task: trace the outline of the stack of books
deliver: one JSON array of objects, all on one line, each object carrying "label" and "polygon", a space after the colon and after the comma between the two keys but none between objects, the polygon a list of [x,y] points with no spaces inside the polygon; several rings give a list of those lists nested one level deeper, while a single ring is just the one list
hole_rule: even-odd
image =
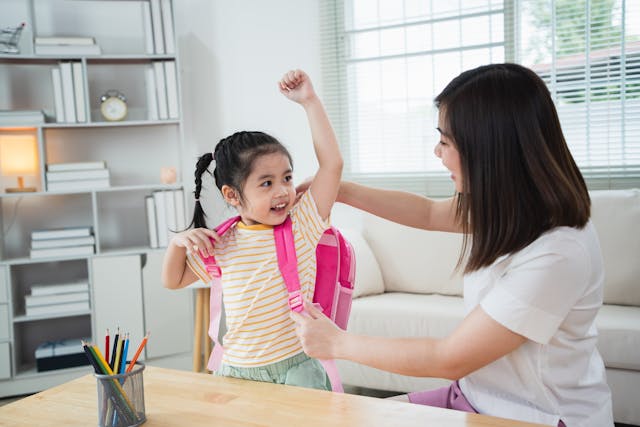
[{"label": "stack of books", "polygon": [[69,228],[38,230],[31,231],[31,243],[30,258],[36,258],[82,256],[94,254],[95,237],[93,236],[91,227],[71,227]]},{"label": "stack of books", "polygon": [[81,366],[90,364],[81,345],[83,339],[88,341],[88,338],[77,338],[64,340],[43,342],[35,349],[36,368],[38,372]]},{"label": "stack of books", "polygon": [[51,55],[55,56],[66,55],[100,55],[101,51],[100,46],[96,44],[94,37],[55,37],[35,37],[34,41],[35,51],[35,55]]},{"label": "stack of books", "polygon": [[0,110],[0,126],[9,126],[32,125],[41,124],[45,122],[45,117],[42,110]]},{"label": "stack of books", "polygon": [[168,246],[169,239],[174,232],[178,232],[184,230],[187,226],[184,202],[184,193],[182,189],[176,190],[164,190],[154,191],[151,196],[146,196],[145,200],[150,248],[164,247]]},{"label": "stack of books", "polygon": [[32,285],[30,295],[25,295],[25,315],[30,316],[49,315],[71,313],[89,310],[90,306],[89,301],[89,285],[87,281],[78,281],[77,282],[50,284],[40,284]]},{"label": "stack of books", "polygon": [[88,113],[84,82],[85,81],[83,64],[79,61],[64,61],[59,63],[58,66],[51,69],[52,77],[52,84],[54,96],[55,121],[59,123],[82,123],[87,121]]},{"label": "stack of books", "polygon": [[89,162],[65,163],[46,164],[46,183],[48,191],[64,191],[87,190],[106,188],[110,187],[110,174],[104,161]]}]

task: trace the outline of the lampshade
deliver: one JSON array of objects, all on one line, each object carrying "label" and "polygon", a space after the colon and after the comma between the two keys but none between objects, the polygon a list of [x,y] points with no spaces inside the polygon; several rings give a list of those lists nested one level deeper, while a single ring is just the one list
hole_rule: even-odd
[{"label": "lampshade", "polygon": [[22,192],[35,191],[35,187],[25,187],[23,175],[33,175],[37,173],[38,169],[38,159],[36,138],[35,134],[11,133],[0,134],[0,171],[2,175],[18,176],[17,180],[18,184],[18,188],[6,188],[5,191],[10,192]]}]

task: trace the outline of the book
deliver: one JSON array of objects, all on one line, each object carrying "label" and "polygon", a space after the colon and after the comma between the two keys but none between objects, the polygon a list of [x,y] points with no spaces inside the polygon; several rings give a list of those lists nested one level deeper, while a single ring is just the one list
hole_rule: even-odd
[{"label": "book", "polygon": [[100,179],[93,179],[79,180],[69,181],[47,182],[47,191],[60,191],[83,190],[90,190],[106,188],[110,188],[110,182],[109,178],[102,178]]},{"label": "book", "polygon": [[167,229],[168,237],[173,235],[177,228],[175,199],[172,191],[166,191],[164,196],[165,202],[165,214],[167,222]]},{"label": "book", "polygon": [[151,16],[153,33],[154,45],[156,54],[165,54],[164,44],[164,40],[162,22],[162,13],[160,4],[160,0],[149,0],[150,4]]},{"label": "book", "polygon": [[89,255],[94,254],[94,245],[84,245],[80,246],[75,246],[59,248],[30,249],[30,258],[45,258],[78,256]]},{"label": "book", "polygon": [[171,2],[170,0],[161,0],[162,21],[164,37],[165,47],[165,51],[167,54],[171,54],[175,53],[175,37],[172,17]]},{"label": "book", "polygon": [[143,28],[145,40],[145,53],[150,54],[154,54],[155,50],[153,37],[153,27],[152,23],[150,3],[146,1],[141,2],[142,12]]},{"label": "book", "polygon": [[53,341],[49,341],[39,344],[34,353],[36,362],[36,370],[40,372],[79,366],[89,365],[90,362],[79,343],[82,341],[91,341],[91,338],[75,338],[52,342]]},{"label": "book", "polygon": [[92,235],[92,227],[67,227],[65,228],[48,229],[34,230],[31,232],[31,236],[32,240],[42,240],[53,239],[66,238],[83,237]]},{"label": "book", "polygon": [[44,315],[70,313],[79,311],[90,310],[89,300],[86,301],[81,301],[69,303],[58,304],[54,304],[38,306],[31,306],[25,307],[25,313],[27,316]]},{"label": "book", "polygon": [[78,122],[87,122],[86,107],[85,94],[84,79],[84,75],[82,66],[82,62],[72,62],[73,82],[75,98],[76,113]]},{"label": "book", "polygon": [[64,238],[60,238],[40,240],[36,240],[32,241],[31,246],[32,249],[41,249],[48,248],[65,247],[74,246],[91,245],[95,244],[95,237],[92,235],[88,236],[80,237]]},{"label": "book", "polygon": [[34,38],[34,43],[37,45],[94,45],[96,40],[92,37],[60,36],[54,36],[46,37],[38,36]]},{"label": "book", "polygon": [[164,66],[162,61],[153,62],[155,80],[156,88],[156,92],[158,104],[158,111],[159,119],[163,120],[168,118],[168,109],[166,87],[166,82],[165,77]]},{"label": "book", "polygon": [[90,45],[74,44],[75,45],[67,44],[58,44],[52,45],[40,44],[36,44],[34,48],[36,55],[70,55],[68,56],[76,55],[99,55],[102,53],[99,45],[95,44]]},{"label": "book", "polygon": [[53,295],[65,293],[88,292],[89,288],[89,283],[86,281],[75,281],[77,282],[63,283],[41,284],[35,284],[31,286],[31,296],[38,296]]},{"label": "book", "polygon": [[59,67],[55,67],[51,70],[52,74],[52,82],[54,98],[54,102],[55,118],[57,123],[64,123],[66,119],[64,108],[62,90],[62,81]]},{"label": "book", "polygon": [[158,120],[159,117],[158,113],[158,109],[157,92],[155,80],[155,71],[153,65],[152,66],[145,68],[145,84],[147,107],[147,118],[150,120]]},{"label": "book", "polygon": [[65,114],[66,122],[72,123],[76,122],[75,99],[73,84],[73,78],[71,62],[60,62],[59,64],[62,81],[62,95]]},{"label": "book", "polygon": [[166,192],[162,191],[155,191],[152,193],[154,199],[156,215],[158,242],[159,247],[166,247],[168,244],[168,234],[166,214],[165,197]]},{"label": "book", "polygon": [[158,248],[158,234],[156,218],[156,212],[154,200],[153,196],[145,196],[145,202],[147,218],[147,222],[150,248]]},{"label": "book", "polygon": [[0,110],[0,125],[10,125],[29,124],[33,124],[44,123],[44,114],[42,110]]},{"label": "book", "polygon": [[110,174],[108,169],[103,168],[101,169],[73,170],[69,171],[47,171],[46,176],[47,182],[55,182],[75,180],[84,180],[109,178]]},{"label": "book", "polygon": [[94,161],[92,162],[76,162],[54,163],[50,163],[46,165],[47,171],[54,172],[71,171],[75,171],[97,169],[106,168],[106,163],[103,161]]},{"label": "book", "polygon": [[176,120],[179,116],[178,95],[177,85],[176,66],[175,61],[164,61],[166,89],[168,110],[168,117]]},{"label": "book", "polygon": [[183,230],[187,227],[185,210],[184,201],[184,194],[183,190],[179,189],[180,190],[174,190],[173,193],[175,201],[176,213],[176,225],[179,230]]},{"label": "book", "polygon": [[25,295],[25,307],[31,307],[54,304],[74,303],[75,302],[89,301],[89,291],[83,291],[81,292],[76,292],[45,295]]}]

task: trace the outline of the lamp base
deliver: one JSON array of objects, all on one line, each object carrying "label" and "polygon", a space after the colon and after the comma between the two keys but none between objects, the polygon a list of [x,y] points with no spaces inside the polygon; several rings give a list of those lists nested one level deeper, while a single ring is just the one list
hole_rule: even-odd
[{"label": "lamp base", "polygon": [[34,187],[23,187],[19,188],[17,187],[14,187],[10,188],[6,188],[5,191],[7,193],[12,193],[31,192],[36,192],[36,188]]}]

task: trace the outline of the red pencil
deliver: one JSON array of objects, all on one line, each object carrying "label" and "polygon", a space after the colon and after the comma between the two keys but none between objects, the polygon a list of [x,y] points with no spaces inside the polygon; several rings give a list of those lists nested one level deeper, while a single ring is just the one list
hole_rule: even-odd
[{"label": "red pencil", "polygon": [[147,342],[150,332],[147,332],[147,333],[140,344],[131,361],[126,371],[127,373],[129,372],[133,369],[134,365],[143,349]]},{"label": "red pencil", "polygon": [[107,327],[106,331],[105,340],[105,356],[108,361],[109,358],[109,349],[110,339],[109,330]]}]

